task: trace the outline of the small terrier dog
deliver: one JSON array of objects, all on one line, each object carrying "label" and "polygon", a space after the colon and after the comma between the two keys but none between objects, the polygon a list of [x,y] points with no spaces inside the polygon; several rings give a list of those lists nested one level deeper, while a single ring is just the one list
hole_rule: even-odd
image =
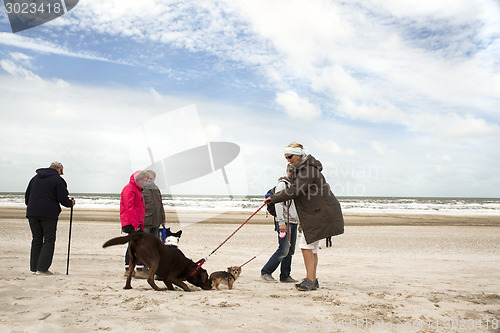
[{"label": "small terrier dog", "polygon": [[232,267],[228,267],[227,271],[217,271],[212,273],[209,278],[212,282],[212,287],[214,287],[218,290],[220,290],[219,287],[220,283],[228,285],[228,289],[232,289],[234,282],[239,276],[241,272],[241,267],[237,266],[230,266]]}]

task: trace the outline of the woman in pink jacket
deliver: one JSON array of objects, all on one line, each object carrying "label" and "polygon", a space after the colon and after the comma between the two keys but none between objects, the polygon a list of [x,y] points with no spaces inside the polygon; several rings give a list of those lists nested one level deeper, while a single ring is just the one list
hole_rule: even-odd
[{"label": "woman in pink jacket", "polygon": [[[136,171],[131,175],[129,183],[124,187],[121,193],[120,208],[120,216],[122,231],[128,234],[139,232],[143,232],[144,228],[145,208],[145,202],[142,194],[142,190],[146,184],[149,177],[148,173],[144,171]],[[136,277],[143,278],[147,277],[147,273],[144,268],[144,265],[140,260],[137,264],[137,272]],[[128,247],[125,256],[125,275],[128,275],[129,263],[129,258]]]}]

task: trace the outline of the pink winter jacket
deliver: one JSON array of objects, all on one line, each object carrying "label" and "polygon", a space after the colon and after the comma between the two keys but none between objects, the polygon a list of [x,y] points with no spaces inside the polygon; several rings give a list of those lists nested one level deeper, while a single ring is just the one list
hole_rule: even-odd
[{"label": "pink winter jacket", "polygon": [[132,225],[135,230],[138,226],[144,231],[145,204],[140,186],[138,186],[135,180],[134,176],[137,172],[131,175],[129,183],[124,187],[121,193],[120,208],[120,214],[121,226]]}]

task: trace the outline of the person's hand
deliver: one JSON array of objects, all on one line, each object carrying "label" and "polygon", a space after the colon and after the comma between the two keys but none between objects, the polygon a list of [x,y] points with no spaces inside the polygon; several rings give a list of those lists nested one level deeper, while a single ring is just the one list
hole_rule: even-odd
[{"label": "person's hand", "polygon": [[141,229],[142,228],[138,227],[134,229],[136,232],[140,231]]},{"label": "person's hand", "polygon": [[165,227],[165,222],[164,222],[161,224],[164,229]]},{"label": "person's hand", "polygon": [[77,203],[76,202],[73,198],[72,202],[72,206],[73,206]]},{"label": "person's hand", "polygon": [[287,228],[285,224],[284,225],[280,225],[279,227],[279,231],[282,232],[286,232],[287,230]]},{"label": "person's hand", "polygon": [[269,197],[264,200],[264,204],[268,204],[272,203],[271,197]]}]

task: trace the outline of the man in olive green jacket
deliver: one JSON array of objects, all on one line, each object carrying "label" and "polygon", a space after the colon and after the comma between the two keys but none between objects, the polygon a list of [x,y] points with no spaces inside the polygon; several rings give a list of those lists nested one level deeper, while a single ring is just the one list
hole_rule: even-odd
[{"label": "man in olive green jacket", "polygon": [[160,225],[165,227],[165,212],[163,206],[162,200],[162,196],[160,190],[154,183],[156,177],[156,173],[151,170],[146,170],[150,175],[149,181],[143,190],[142,194],[144,198],[145,204],[145,214],[144,225],[145,231],[153,234],[157,237],[159,237],[159,229]]}]

